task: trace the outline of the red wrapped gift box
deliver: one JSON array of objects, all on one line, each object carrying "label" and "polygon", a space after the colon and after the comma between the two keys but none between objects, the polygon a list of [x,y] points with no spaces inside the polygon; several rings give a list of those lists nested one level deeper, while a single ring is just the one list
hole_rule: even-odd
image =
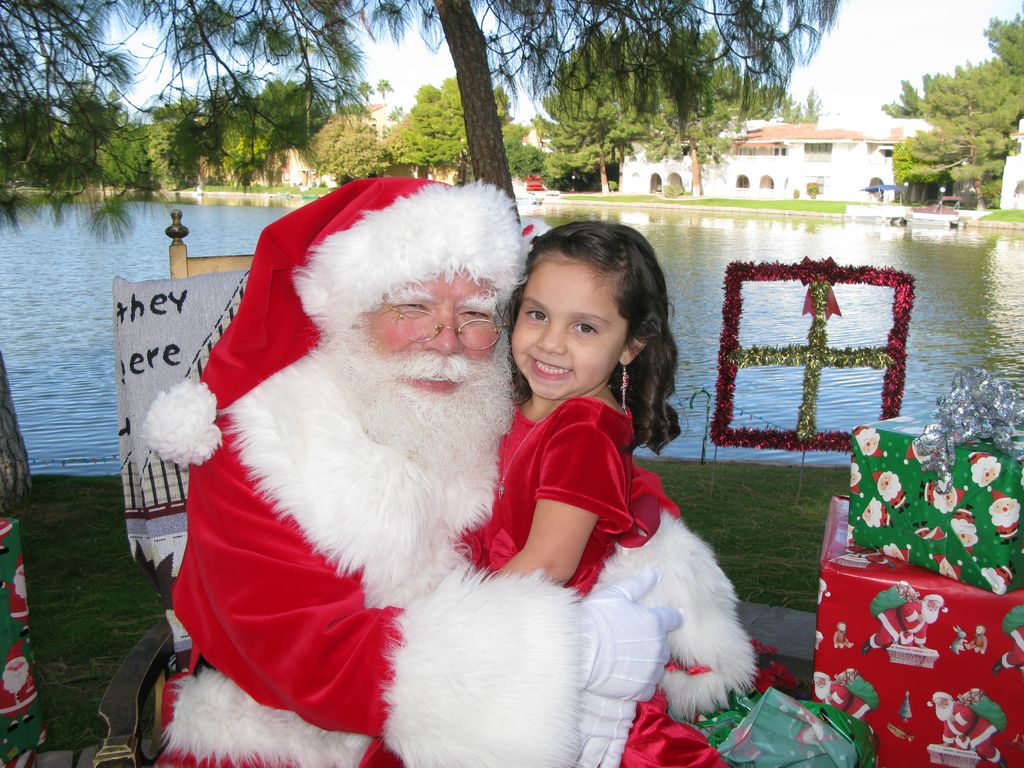
[{"label": "red wrapped gift box", "polygon": [[997,595],[848,542],[848,502],[843,496],[832,501],[821,556],[814,676],[815,696],[869,723],[879,738],[879,768],[900,768],[935,765],[980,768],[991,765],[1024,766],[1024,591]]}]

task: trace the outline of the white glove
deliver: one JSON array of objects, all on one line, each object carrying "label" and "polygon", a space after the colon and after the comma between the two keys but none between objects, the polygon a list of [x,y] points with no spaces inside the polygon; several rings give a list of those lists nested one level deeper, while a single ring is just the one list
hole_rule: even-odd
[{"label": "white glove", "polygon": [[629,732],[636,713],[637,702],[630,700],[616,699],[599,696],[583,690],[580,705],[579,729],[582,739],[582,748],[577,764],[578,768],[618,768],[622,757]]},{"label": "white glove", "polygon": [[662,679],[669,656],[667,633],[683,624],[682,611],[669,607],[648,608],[636,602],[650,591],[660,579],[660,572],[651,567],[633,576],[619,581],[589,595],[581,601],[583,650],[581,658],[584,688],[594,694],[611,698],[645,701],[653,696],[657,685]]}]

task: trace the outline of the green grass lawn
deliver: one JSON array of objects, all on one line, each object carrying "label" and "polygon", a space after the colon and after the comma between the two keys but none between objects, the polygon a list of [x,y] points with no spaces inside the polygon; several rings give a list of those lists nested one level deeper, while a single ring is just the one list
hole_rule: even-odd
[{"label": "green grass lawn", "polygon": [[[608,196],[595,194],[565,194],[560,197],[566,201],[586,201],[610,204],[624,203],[666,204],[683,207],[694,206],[771,211],[790,211],[821,214],[845,214],[847,205],[863,205],[863,202],[857,203],[838,201],[802,199],[790,200],[762,200],[719,198],[698,198],[690,197],[666,198],[656,195],[629,195],[613,194]],[[1024,223],[1024,210],[1013,209],[1009,210],[997,210],[980,217],[978,221]]]},{"label": "green grass lawn", "polygon": [[[97,744],[103,732],[96,710],[101,697],[122,657],[163,613],[157,594],[130,556],[122,514],[123,502],[119,477],[81,478],[41,475],[34,478],[31,496],[7,514],[20,520],[31,618],[30,625],[47,734],[46,750],[79,750]],[[687,525],[714,547],[724,570],[734,580],[740,599],[813,611],[816,603],[818,551],[829,498],[847,489],[848,469],[728,463],[702,465],[696,462],[641,461],[661,475],[669,494],[679,505]]]},{"label": "green grass lawn", "polygon": [[7,514],[20,520],[30,615],[30,627],[47,736],[45,750],[79,750],[98,743],[102,731],[97,712],[98,702],[122,658],[141,636],[163,613],[159,597],[130,555],[123,516],[120,477],[81,478],[36,476],[30,498]]},{"label": "green grass lawn", "polygon": [[847,205],[856,204],[839,201],[801,199],[789,200],[768,200],[717,198],[695,198],[691,197],[665,198],[655,195],[587,195],[567,194],[560,197],[569,202],[579,200],[606,203],[632,203],[665,204],[683,206],[701,206],[739,209],[792,211],[823,214],[844,214]]},{"label": "green grass lawn", "polygon": [[980,221],[1005,222],[1013,222],[1024,223],[1024,210],[1018,209],[1008,209],[995,211],[980,218]]}]

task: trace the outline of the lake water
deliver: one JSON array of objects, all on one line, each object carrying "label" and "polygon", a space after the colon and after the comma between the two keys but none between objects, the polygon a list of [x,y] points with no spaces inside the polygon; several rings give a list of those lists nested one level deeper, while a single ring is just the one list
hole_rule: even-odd
[{"label": "lake water", "polygon": [[[985,366],[1024,388],[1024,238],[1015,233],[902,228],[817,220],[731,216],[682,211],[563,206],[546,212],[550,225],[577,218],[606,218],[632,225],[649,237],[664,264],[675,306],[675,331],[680,350],[677,405],[684,416],[684,432],[662,455],[679,458],[713,457],[715,448],[704,442],[707,410],[715,389],[725,267],[735,260],[794,262],[831,257],[840,265],[889,266],[916,276],[916,300],[910,324],[904,413],[928,411],[962,365]],[[45,216],[14,232],[0,231],[0,345],[11,381],[15,405],[34,473],[115,474],[119,471],[113,379],[111,280],[116,275],[133,280],[167,277],[168,209],[181,207],[191,254],[252,253],[261,228],[288,212],[279,199],[256,199],[230,206],[187,202],[139,204],[133,232],[121,242],[94,239],[84,222],[72,217],[57,225]],[[798,284],[764,283],[745,286],[740,343],[780,345],[805,342],[810,318],[801,315],[805,289]],[[802,369],[771,368],[741,370],[737,380],[735,425],[793,429],[801,395]],[[825,370],[818,401],[817,429],[847,429],[879,417],[882,371]],[[831,346],[883,346],[891,323],[892,290],[859,286],[835,287],[842,314],[827,322]],[[844,454],[784,452],[718,448],[717,458],[840,464],[848,460]]]}]

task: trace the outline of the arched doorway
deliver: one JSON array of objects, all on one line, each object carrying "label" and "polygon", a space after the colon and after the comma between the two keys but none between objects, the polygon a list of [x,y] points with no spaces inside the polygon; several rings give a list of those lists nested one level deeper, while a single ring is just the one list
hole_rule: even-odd
[{"label": "arched doorway", "polygon": [[736,189],[750,189],[750,184],[749,180],[747,176],[742,174],[737,176],[736,183]]},{"label": "arched doorway", "polygon": [[767,175],[763,175],[760,180],[759,188],[763,190],[772,190],[775,188],[773,178]]},{"label": "arched doorway", "polygon": [[681,176],[677,173],[674,172],[669,174],[667,182],[668,186],[675,186],[681,189],[683,186]]},{"label": "arched doorway", "polygon": [[656,173],[651,175],[649,190],[651,194],[661,194],[662,190],[662,180],[659,174]]}]

